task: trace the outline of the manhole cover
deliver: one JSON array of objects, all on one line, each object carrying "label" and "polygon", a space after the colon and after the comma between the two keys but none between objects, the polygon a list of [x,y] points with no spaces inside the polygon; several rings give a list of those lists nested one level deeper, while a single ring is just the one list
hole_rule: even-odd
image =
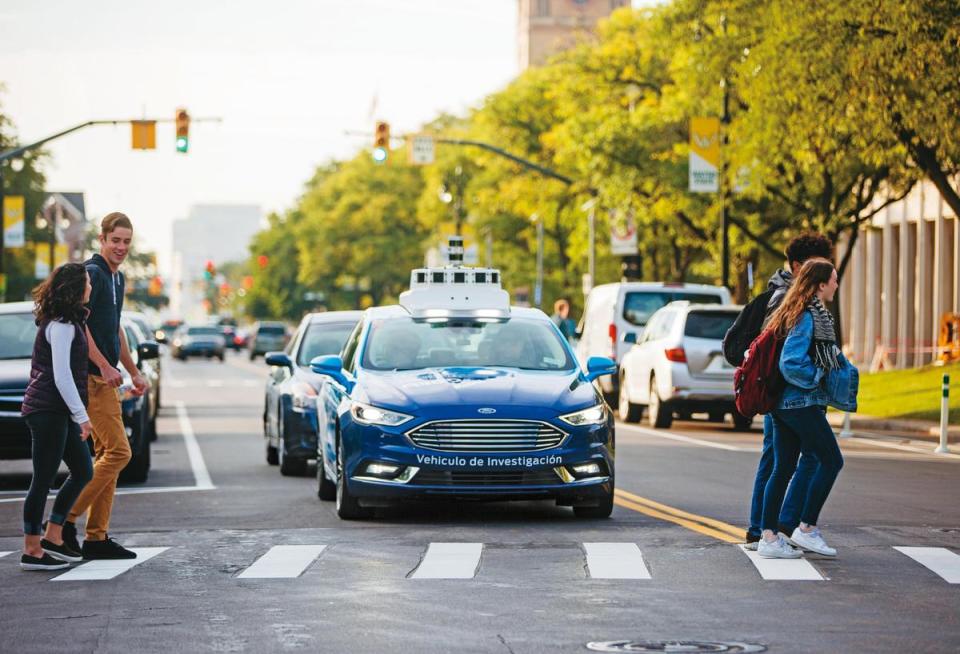
[{"label": "manhole cover", "polygon": [[587,644],[587,649],[600,652],[653,652],[676,653],[729,653],[734,654],[762,652],[766,652],[766,646],[762,645],[737,642],[694,641],[690,640],[664,640],[660,641],[644,640],[620,640],[618,641],[592,642]]}]

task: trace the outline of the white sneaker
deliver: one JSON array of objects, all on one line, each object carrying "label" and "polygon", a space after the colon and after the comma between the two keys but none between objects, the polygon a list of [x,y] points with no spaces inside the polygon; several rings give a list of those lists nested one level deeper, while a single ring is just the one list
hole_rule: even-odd
[{"label": "white sneaker", "polygon": [[792,547],[782,538],[778,536],[777,541],[769,542],[764,539],[759,540],[757,551],[758,555],[764,558],[791,559],[801,558],[802,555],[800,551]]},{"label": "white sneaker", "polygon": [[826,556],[836,556],[837,550],[827,545],[821,534],[819,529],[815,528],[810,532],[804,532],[798,527],[794,531],[790,539],[794,544],[803,549],[809,551]]},{"label": "white sneaker", "polygon": [[749,551],[757,551],[758,547],[758,542],[760,541],[752,541],[754,542],[745,543],[743,548]]}]

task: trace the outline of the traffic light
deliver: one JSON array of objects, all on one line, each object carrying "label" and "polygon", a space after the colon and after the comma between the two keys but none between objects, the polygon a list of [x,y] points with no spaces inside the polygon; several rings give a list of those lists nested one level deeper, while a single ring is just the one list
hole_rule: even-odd
[{"label": "traffic light", "polygon": [[204,272],[204,276],[205,280],[210,281],[213,279],[215,272],[215,266],[212,260],[207,260],[205,266]]},{"label": "traffic light", "polygon": [[389,155],[390,145],[390,127],[388,123],[381,121],[377,121],[375,129],[375,136],[373,154],[374,161],[377,163],[385,163]]},{"label": "traffic light", "polygon": [[176,151],[182,153],[187,153],[189,146],[189,128],[190,118],[186,108],[179,108],[176,112],[175,120],[176,126]]}]

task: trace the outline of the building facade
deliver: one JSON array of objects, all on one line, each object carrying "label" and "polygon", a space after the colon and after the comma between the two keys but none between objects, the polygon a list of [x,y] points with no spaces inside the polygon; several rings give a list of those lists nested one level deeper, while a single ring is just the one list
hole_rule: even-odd
[{"label": "building facade", "polygon": [[518,0],[518,52],[520,69],[541,65],[551,56],[574,44],[578,36],[595,28],[597,21],[619,8],[630,4],[629,0]]},{"label": "building facade", "polygon": [[[853,252],[840,287],[841,326],[845,352],[864,369],[915,367],[932,363],[936,357],[941,317],[948,313],[960,313],[960,223],[931,182],[917,184],[906,198],[886,207],[861,228],[853,245]],[[839,262],[849,248],[849,241],[836,248]]]}]

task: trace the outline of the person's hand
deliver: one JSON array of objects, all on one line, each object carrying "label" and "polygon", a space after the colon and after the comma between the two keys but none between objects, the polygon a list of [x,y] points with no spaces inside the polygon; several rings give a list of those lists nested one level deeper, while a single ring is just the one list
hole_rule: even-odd
[{"label": "person's hand", "polygon": [[145,379],[142,375],[138,373],[132,377],[132,382],[134,387],[131,391],[133,395],[137,396],[141,396],[148,390],[148,385]]},{"label": "person's hand", "polygon": [[80,436],[82,441],[86,441],[90,436],[92,432],[92,426],[89,420],[80,424],[80,428],[81,432]]},{"label": "person's hand", "polygon": [[111,366],[104,366],[100,371],[102,377],[105,383],[113,387],[119,387],[122,383],[122,376],[119,371]]}]

